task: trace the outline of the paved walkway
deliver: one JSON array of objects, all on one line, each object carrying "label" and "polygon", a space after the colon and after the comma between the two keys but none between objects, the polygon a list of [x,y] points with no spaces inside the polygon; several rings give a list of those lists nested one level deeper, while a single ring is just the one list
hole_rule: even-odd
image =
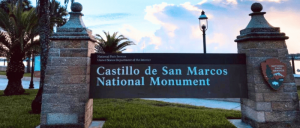
[{"label": "paved walkway", "polygon": [[[2,75],[0,78],[0,90],[5,90],[6,87],[8,83],[8,78],[7,80],[5,75],[5,79]],[[30,79],[28,80],[22,80],[22,85],[24,89],[28,89],[30,84]],[[33,82],[34,86],[34,89],[38,89],[39,87],[39,81],[35,81]],[[27,77],[26,79],[28,79]]]},{"label": "paved walkway", "polygon": [[197,106],[202,106],[212,108],[217,108],[231,110],[236,110],[240,111],[241,110],[240,103],[232,102],[223,101],[213,100],[204,99],[194,98],[144,98],[142,99],[153,100],[162,101],[166,102],[175,103],[187,104]]}]

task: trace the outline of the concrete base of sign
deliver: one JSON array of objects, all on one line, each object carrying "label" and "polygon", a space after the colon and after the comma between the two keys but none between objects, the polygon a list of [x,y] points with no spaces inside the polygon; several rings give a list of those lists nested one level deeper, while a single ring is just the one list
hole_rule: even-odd
[{"label": "concrete base of sign", "polygon": [[[92,121],[92,122],[89,127],[90,128],[103,128],[103,126],[105,122],[106,121]],[[40,128],[40,125],[39,125],[35,128]]]}]

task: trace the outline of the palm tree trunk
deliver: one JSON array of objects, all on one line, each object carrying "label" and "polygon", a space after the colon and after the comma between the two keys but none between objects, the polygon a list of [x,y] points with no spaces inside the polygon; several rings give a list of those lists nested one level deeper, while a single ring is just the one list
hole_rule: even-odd
[{"label": "palm tree trunk", "polygon": [[39,24],[40,28],[39,33],[40,37],[41,49],[41,66],[40,85],[39,90],[37,94],[37,95],[33,101],[31,106],[32,108],[32,112],[35,113],[39,113],[41,112],[42,96],[44,84],[45,74],[46,67],[47,63],[48,55],[48,48],[50,32],[50,10],[49,8],[50,2],[49,0],[41,0],[39,1],[40,5],[39,12],[41,18],[39,20]]},{"label": "palm tree trunk", "polygon": [[7,68],[6,75],[8,79],[8,84],[5,90],[4,89],[4,94],[7,95],[19,95],[24,93],[25,91],[22,86],[22,84],[21,80],[24,74],[24,69],[25,67],[23,63],[21,58],[17,58],[17,59],[12,57],[10,63],[9,63]]}]

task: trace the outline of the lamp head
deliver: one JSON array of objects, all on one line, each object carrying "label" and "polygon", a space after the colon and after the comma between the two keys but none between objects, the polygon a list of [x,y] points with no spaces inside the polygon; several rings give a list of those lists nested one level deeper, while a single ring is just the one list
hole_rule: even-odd
[{"label": "lamp head", "polygon": [[208,27],[207,18],[208,20],[207,16],[206,16],[204,11],[202,10],[200,17],[198,18],[199,20],[199,26],[201,31],[206,31]]},{"label": "lamp head", "polygon": [[198,19],[201,20],[209,19],[206,17],[208,16],[206,16],[204,11],[202,10],[201,14]]}]

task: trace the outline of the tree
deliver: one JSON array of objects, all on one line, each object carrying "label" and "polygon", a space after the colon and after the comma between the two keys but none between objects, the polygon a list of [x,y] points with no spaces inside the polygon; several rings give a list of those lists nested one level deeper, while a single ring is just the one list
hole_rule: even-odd
[{"label": "tree", "polygon": [[[9,13],[9,9],[8,4],[10,4],[12,6],[16,5],[19,0],[4,0],[0,1],[0,8],[2,8],[5,12]],[[27,11],[31,9],[32,8],[34,7],[32,6],[30,1],[28,0],[21,0],[22,6],[24,11]]]},{"label": "tree", "polygon": [[[127,38],[122,35],[117,36],[117,33],[119,32],[114,32],[112,36],[108,33],[110,32],[106,33],[104,30],[105,37],[106,35],[106,40],[103,38],[98,34],[96,34],[96,38],[97,42],[95,48],[96,52],[101,53],[101,52],[108,53],[123,53],[121,52],[127,49],[124,49],[124,48],[131,45],[135,45],[134,43]],[[123,41],[125,42],[122,42]]]},{"label": "tree", "polygon": [[[2,8],[5,12],[9,13],[9,9],[8,5],[10,4],[12,6],[16,5],[18,1],[19,0],[2,0],[0,3],[0,8]],[[23,7],[23,11],[28,11],[34,7],[32,6],[30,1],[28,0],[22,0],[19,2],[23,3],[20,5]],[[30,54],[27,54],[27,60],[26,58],[27,64],[26,72],[30,72]]]},{"label": "tree", "polygon": [[35,9],[33,8],[28,11],[24,11],[24,9],[21,5],[19,0],[17,5],[8,4],[9,13],[0,8],[0,27],[4,30],[0,32],[0,51],[4,52],[9,63],[6,73],[8,80],[8,84],[4,92],[5,95],[14,95],[23,94],[25,90],[23,88],[21,82],[24,72],[24,65],[22,62],[25,58],[26,53],[31,51],[33,46],[34,47],[40,44],[37,42],[30,42],[30,36],[37,27],[38,18],[35,12]]},{"label": "tree", "polygon": [[68,15],[68,13],[66,7],[59,5],[61,4],[57,1],[52,1],[50,4],[50,9],[51,7],[52,11],[50,15],[51,19],[50,17],[50,29],[51,29],[56,25],[58,27],[62,26],[67,22],[67,18],[64,17]]},{"label": "tree", "polygon": [[[51,10],[53,7],[53,9],[50,15],[50,29],[52,34],[53,30],[52,28],[55,26],[59,27],[63,25],[67,22],[67,18],[64,17],[68,15],[67,9],[66,11],[66,7],[59,5],[61,4],[57,1],[51,1],[50,6]],[[30,7],[30,6],[26,4],[28,3],[30,4],[30,1],[27,0],[23,0],[24,6],[28,8]],[[30,60],[28,59],[27,62],[27,72],[30,72]],[[30,58],[31,54],[32,53],[28,54],[28,58],[29,58]]]},{"label": "tree", "polygon": [[[49,41],[50,33],[50,1],[48,0],[37,0],[37,9],[39,17],[40,17],[39,22],[39,28],[40,26],[39,33],[40,37],[41,53],[41,69],[40,74],[41,72],[40,79],[40,85],[39,90],[36,96],[31,105],[32,111],[34,113],[39,113],[41,112],[42,96],[44,84],[45,75],[46,65],[47,67],[48,51],[49,45],[50,39]],[[65,0],[65,4],[67,5],[69,1],[70,0]],[[52,6],[51,10],[54,11],[54,6]],[[55,3],[54,0],[52,0],[52,5],[53,4]],[[75,0],[71,0],[72,4],[74,1]]]}]

